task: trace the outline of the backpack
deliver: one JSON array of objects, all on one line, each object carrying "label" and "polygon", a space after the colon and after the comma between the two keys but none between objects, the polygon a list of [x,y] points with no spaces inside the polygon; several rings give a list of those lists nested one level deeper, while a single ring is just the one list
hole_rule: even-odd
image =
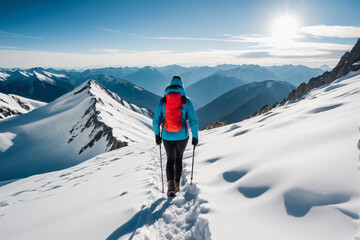
[{"label": "backpack", "polygon": [[180,131],[183,125],[185,125],[182,120],[182,118],[181,107],[186,104],[186,97],[177,92],[170,92],[166,94],[166,95],[162,100],[165,105],[165,115],[163,125],[167,132],[176,132]]}]

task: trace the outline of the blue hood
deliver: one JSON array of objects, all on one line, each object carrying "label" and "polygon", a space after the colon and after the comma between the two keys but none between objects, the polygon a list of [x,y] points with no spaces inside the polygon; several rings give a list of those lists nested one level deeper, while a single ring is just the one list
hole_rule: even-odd
[{"label": "blue hood", "polygon": [[173,77],[170,84],[165,90],[164,95],[165,95],[170,92],[177,92],[181,94],[182,96],[186,96],[186,92],[183,87],[183,80],[178,77]]},{"label": "blue hood", "polygon": [[177,85],[183,88],[184,88],[183,82],[181,78],[177,77],[174,76],[171,81],[171,84],[169,85]]}]

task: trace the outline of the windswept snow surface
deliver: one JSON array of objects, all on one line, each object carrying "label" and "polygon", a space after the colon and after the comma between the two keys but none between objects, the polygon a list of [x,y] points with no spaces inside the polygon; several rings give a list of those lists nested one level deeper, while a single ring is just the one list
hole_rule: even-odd
[{"label": "windswept snow surface", "polygon": [[[181,185],[181,191],[174,199],[165,197],[161,192],[159,148],[151,142],[136,145],[99,155],[74,167],[60,171],[29,177],[0,187],[0,236],[5,239],[274,239],[335,239],[354,239],[359,227],[360,200],[359,195],[360,105],[360,74],[353,73],[319,89],[314,90],[299,100],[274,109],[269,113],[225,127],[200,132],[200,143],[195,152],[194,185],[189,185],[192,154],[192,145],[188,145],[184,155],[184,170]],[[163,168],[166,162],[163,155]]]}]

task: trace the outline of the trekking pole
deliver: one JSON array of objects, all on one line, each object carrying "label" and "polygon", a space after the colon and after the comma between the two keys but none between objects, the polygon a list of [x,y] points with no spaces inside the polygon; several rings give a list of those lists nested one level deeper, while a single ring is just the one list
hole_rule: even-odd
[{"label": "trekking pole", "polygon": [[194,161],[195,146],[194,144],[193,148],[193,152],[192,165],[191,176],[191,180],[190,185],[192,185],[193,175]]},{"label": "trekking pole", "polygon": [[160,161],[161,173],[162,187],[162,193],[164,193],[164,189],[163,174],[162,161],[161,146],[161,142],[159,146],[160,148]]}]

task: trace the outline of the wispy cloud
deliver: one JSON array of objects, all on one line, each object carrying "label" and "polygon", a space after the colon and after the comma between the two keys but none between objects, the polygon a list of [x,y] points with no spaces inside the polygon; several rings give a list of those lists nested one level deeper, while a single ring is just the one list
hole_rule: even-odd
[{"label": "wispy cloud", "polygon": [[299,32],[303,34],[308,35],[315,37],[325,37],[346,38],[359,38],[360,36],[360,27],[356,26],[337,26],[321,25],[318,25],[314,26],[309,26],[303,27],[299,29]]},{"label": "wispy cloud", "polygon": [[163,36],[143,36],[139,38],[143,38],[147,39],[164,40],[177,40],[194,41],[228,41],[232,39],[214,38],[210,38],[192,37],[181,37]]},{"label": "wispy cloud", "polygon": [[8,46],[6,46],[0,45],[0,49],[20,49],[18,47]]},{"label": "wispy cloud", "polygon": [[123,32],[120,31],[115,29],[100,27],[95,27],[100,30],[114,33],[118,33],[119,34]]},{"label": "wispy cloud", "polygon": [[44,40],[44,38],[35,36],[28,35],[17,33],[2,31],[0,31],[0,37],[18,37],[27,38],[31,39]]}]

